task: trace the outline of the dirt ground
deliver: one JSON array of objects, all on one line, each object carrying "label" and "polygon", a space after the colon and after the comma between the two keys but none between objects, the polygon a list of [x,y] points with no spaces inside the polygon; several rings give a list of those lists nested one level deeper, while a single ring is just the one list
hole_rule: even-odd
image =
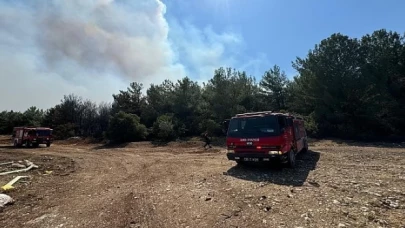
[{"label": "dirt ground", "polygon": [[376,227],[405,227],[405,144],[361,144],[328,140],[311,142],[310,151],[298,157],[298,167],[294,170],[259,166],[238,166],[233,162],[226,159],[225,148],[219,146],[206,151],[201,148],[203,144],[198,142],[171,143],[165,146],[155,146],[147,142],[129,144],[114,148],[74,141],[53,144],[48,148],[44,147],[31,149],[11,147],[7,138],[0,139],[0,163],[28,159],[40,167],[25,173],[0,176],[0,186],[4,185],[17,175],[29,175],[30,179],[15,184],[15,189],[6,193],[15,199],[15,203],[4,207],[0,213],[0,227],[191,227]]}]

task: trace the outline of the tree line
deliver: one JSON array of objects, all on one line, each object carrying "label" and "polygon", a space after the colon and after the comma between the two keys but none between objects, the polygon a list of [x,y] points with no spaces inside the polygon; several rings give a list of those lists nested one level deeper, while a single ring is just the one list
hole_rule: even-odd
[{"label": "tree line", "polygon": [[179,137],[196,136],[207,130],[214,135],[223,134],[221,123],[237,113],[266,110],[283,111],[299,114],[305,118],[307,131],[312,137],[335,137],[355,139],[376,139],[401,137],[405,135],[405,49],[404,36],[392,31],[379,30],[359,38],[352,38],[339,33],[333,34],[316,45],[304,58],[298,57],[292,64],[298,74],[290,80],[279,66],[275,65],[263,74],[260,81],[243,71],[222,67],[214,71],[213,77],[201,85],[187,77],[177,81],[166,80],[159,84],[153,84],[147,89],[146,94],[142,93],[144,86],[136,82],[130,83],[128,88],[113,95],[113,102],[97,104],[72,94],[65,96],[58,105],[45,111],[32,107],[23,112],[3,111],[0,115],[0,134],[9,134],[13,127],[23,125],[53,127],[56,138],[64,138],[75,136],[106,138],[119,142],[152,139],[172,140]]}]

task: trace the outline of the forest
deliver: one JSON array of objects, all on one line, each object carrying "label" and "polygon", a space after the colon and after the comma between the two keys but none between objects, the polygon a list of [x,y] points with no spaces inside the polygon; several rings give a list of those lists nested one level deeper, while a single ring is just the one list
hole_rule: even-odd
[{"label": "forest", "polygon": [[262,76],[260,82],[246,72],[224,67],[216,69],[211,79],[201,85],[187,77],[177,81],[166,80],[159,84],[153,84],[148,87],[146,94],[141,93],[145,85],[137,82],[131,82],[126,91],[118,91],[113,95],[113,102],[97,104],[74,94],[65,95],[59,104],[47,110],[40,110],[34,106],[29,108],[24,112],[7,111],[0,112],[0,134],[11,134],[14,126],[48,126],[53,128],[55,138],[62,139],[74,136],[89,137],[100,139],[108,139],[115,142],[124,142],[157,139],[162,140],[172,140],[183,137],[198,136],[204,131],[208,131],[213,135],[219,136],[223,134],[222,122],[237,113],[263,110],[284,111],[302,116],[306,121],[307,132],[312,137],[322,138],[329,137],[360,140],[403,140],[405,133],[405,35],[382,29],[358,38],[352,38],[340,33],[335,33],[314,46],[305,57],[297,57],[292,63],[293,68],[297,71],[297,75],[290,80],[278,65],[271,66]]}]

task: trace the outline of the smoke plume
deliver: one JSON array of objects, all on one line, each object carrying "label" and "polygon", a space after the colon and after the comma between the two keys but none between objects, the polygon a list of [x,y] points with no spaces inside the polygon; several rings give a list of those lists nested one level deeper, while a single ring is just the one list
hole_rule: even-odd
[{"label": "smoke plume", "polygon": [[[227,58],[225,51],[228,46],[239,43],[240,39],[232,34],[216,34],[211,29],[199,30],[191,25],[185,28],[176,22],[171,30],[165,17],[166,7],[160,0],[59,0],[35,1],[15,0],[0,3],[0,66],[2,70],[0,88],[0,110],[23,110],[33,105],[42,108],[48,108],[58,103],[65,94],[73,93],[97,101],[111,101],[113,93],[126,88],[129,82],[135,81],[143,83],[147,87],[151,83],[159,83],[166,79],[174,80],[186,76],[194,76],[198,79],[212,76],[213,68],[233,63],[231,58]],[[169,29],[172,34],[169,38]],[[190,73],[198,75],[187,75]]]}]

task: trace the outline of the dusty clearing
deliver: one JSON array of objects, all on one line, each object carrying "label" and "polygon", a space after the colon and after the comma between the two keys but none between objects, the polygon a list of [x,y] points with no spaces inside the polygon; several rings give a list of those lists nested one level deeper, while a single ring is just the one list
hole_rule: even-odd
[{"label": "dusty clearing", "polygon": [[[191,227],[405,227],[405,145],[372,145],[342,144],[331,141],[312,142],[309,153],[300,156],[296,170],[260,167],[241,167],[226,159],[224,148],[220,147],[205,151],[201,149],[202,143],[173,143],[167,146],[158,147],[147,143],[132,143],[119,148],[112,148],[75,142],[54,144],[49,148],[44,147],[33,149],[15,149],[9,146],[3,138],[0,143],[0,163],[28,159],[40,167],[25,173],[14,175],[0,176],[0,185],[4,185],[16,175],[29,175],[31,179],[24,183],[17,183],[14,190],[7,193],[17,201],[12,205],[7,205],[0,214],[0,227]],[[46,176],[45,171],[54,171]]]}]

